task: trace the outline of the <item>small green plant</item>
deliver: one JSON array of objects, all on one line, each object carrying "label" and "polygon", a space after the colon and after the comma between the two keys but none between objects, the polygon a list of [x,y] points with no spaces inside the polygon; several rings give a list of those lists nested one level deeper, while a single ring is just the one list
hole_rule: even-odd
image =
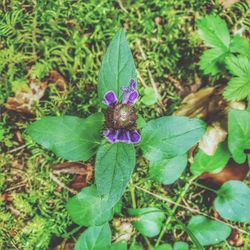
[{"label": "small green plant", "polygon": [[[149,162],[150,177],[161,184],[172,184],[181,176],[187,165],[187,153],[201,138],[204,134],[206,129],[206,123],[200,119],[177,116],[166,116],[146,122],[141,126],[135,124],[138,117],[136,111],[136,102],[138,98],[136,71],[132,55],[125,37],[125,32],[121,29],[117,32],[110,45],[103,60],[99,76],[98,89],[98,98],[103,114],[98,112],[84,119],[73,116],[63,116],[42,118],[29,126],[26,130],[32,139],[62,158],[75,161],[82,160],[86,161],[96,154],[95,165],[95,183],[85,188],[79,193],[68,201],[67,209],[73,221],[81,226],[88,227],[82,234],[75,245],[75,250],[100,249],[121,249],[127,249],[127,245],[123,243],[112,243],[110,226],[108,222],[113,218],[115,206],[123,195],[130,180],[136,164],[136,149],[141,149],[144,156]],[[250,130],[246,124],[250,124],[250,116],[247,111],[233,110],[229,113],[229,127],[228,146],[224,144],[218,147],[216,154],[210,158],[201,152],[196,155],[191,170],[194,175],[193,179],[203,172],[209,170],[213,171],[223,168],[231,156],[236,162],[241,163],[246,160],[246,154],[244,150],[250,148]],[[249,222],[249,199],[250,189],[240,181],[228,181],[218,190],[213,190],[217,196],[214,203],[214,207],[219,213],[222,218],[238,222]],[[207,245],[216,244],[227,239],[231,231],[231,227],[222,222],[213,221],[202,216],[193,216],[186,227],[179,219],[175,220],[191,238],[197,249],[201,249]],[[143,237],[152,237],[159,236],[153,249],[172,249],[171,245],[161,244],[161,239],[164,233],[164,225],[165,213],[159,207],[146,207],[138,208],[134,207],[130,209],[125,208],[130,216],[137,217],[133,224]],[[224,23],[218,18],[213,16],[219,26],[219,34],[207,28],[211,23],[210,17],[206,17],[199,27],[205,27],[202,35],[210,45],[217,47],[204,54],[200,64],[204,67],[208,64],[207,57],[213,55],[213,64],[207,73],[217,74],[220,65],[229,53],[228,47],[230,43]],[[179,243],[175,242],[173,248],[188,249],[187,244],[183,242]],[[166,214],[171,217],[173,213],[167,209]],[[207,164],[204,169],[204,164],[197,163],[197,161]],[[236,124],[235,119],[241,119]],[[223,32],[223,39],[219,36]],[[217,157],[221,161],[217,164]],[[244,125],[239,128],[238,124]]]},{"label": "small green plant", "polygon": [[226,100],[232,101],[249,99],[250,93],[250,42],[244,37],[239,34],[231,36],[226,22],[217,15],[211,14],[200,19],[197,24],[200,37],[204,40],[205,44],[211,49],[205,51],[202,56],[199,65],[205,74],[209,74],[213,76],[218,75],[229,75],[231,78],[225,88],[224,96]]}]

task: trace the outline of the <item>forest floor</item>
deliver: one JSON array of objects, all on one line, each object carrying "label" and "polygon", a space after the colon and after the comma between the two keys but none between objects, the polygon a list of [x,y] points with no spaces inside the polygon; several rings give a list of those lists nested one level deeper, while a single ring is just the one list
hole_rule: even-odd
[{"label": "forest floor", "polygon": [[[226,20],[230,28],[237,24],[233,21],[243,17],[244,13],[240,8],[226,8],[219,4],[204,0],[198,1],[173,0],[133,1],[15,1],[1,1],[0,8],[0,172],[0,249],[5,250],[18,249],[22,250],[37,249],[72,249],[73,243],[79,234],[77,226],[73,224],[65,208],[66,201],[75,193],[93,181],[93,161],[76,163],[67,163],[42,147],[32,142],[30,137],[25,133],[26,126],[40,117],[51,115],[76,115],[80,117],[86,117],[97,110],[97,90],[98,72],[106,49],[116,31],[122,26],[125,30],[135,61],[138,74],[140,94],[143,98],[145,86],[156,86],[162,101],[149,106],[140,101],[138,111],[146,120],[171,114],[178,109],[184,97],[204,87],[217,85],[219,79],[203,76],[197,64],[204,46],[196,31],[195,23],[198,18],[213,11]],[[211,203],[211,195],[204,195],[207,191],[191,182],[188,171],[176,182],[170,186],[163,186],[148,178],[148,163],[140,156],[132,180],[137,206],[166,206],[166,202],[159,195],[168,196],[180,205],[171,207],[175,216],[185,222],[191,216],[193,209],[208,214],[212,213],[206,204]],[[188,239],[184,233],[170,217],[163,238],[170,242]],[[122,208],[131,207],[131,197],[129,187],[122,199]],[[246,245],[237,249],[250,249],[250,236],[241,232],[240,238]],[[206,249],[236,249],[228,241]],[[238,223],[236,227],[249,232],[249,224]],[[146,241],[142,236],[138,236],[139,241]],[[249,176],[246,181],[250,184]]]}]

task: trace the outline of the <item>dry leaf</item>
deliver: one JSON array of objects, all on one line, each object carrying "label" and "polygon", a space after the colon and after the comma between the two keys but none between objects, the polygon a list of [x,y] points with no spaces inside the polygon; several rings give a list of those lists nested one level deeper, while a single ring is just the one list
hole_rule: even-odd
[{"label": "dry leaf", "polygon": [[249,169],[247,162],[242,164],[238,164],[236,163],[232,160],[230,160],[227,165],[224,169],[217,173],[204,173],[198,178],[201,180],[208,186],[212,187],[213,188],[218,188],[224,183],[230,180],[238,180],[243,181],[246,177],[248,173]]},{"label": "dry leaf", "polygon": [[24,143],[21,132],[18,130],[14,133],[16,134],[17,141],[22,144]]},{"label": "dry leaf", "polygon": [[73,189],[78,190],[82,189],[82,188],[87,186],[90,182],[93,176],[93,168],[92,164],[88,163],[84,164],[80,162],[66,162],[53,166],[53,172],[54,174],[58,174],[65,173],[74,175],[73,179],[69,186],[69,187]]},{"label": "dry leaf", "polygon": [[67,88],[67,83],[65,79],[59,72],[55,70],[50,70],[48,76],[44,79],[49,83],[53,83],[57,86],[60,91],[65,91]]},{"label": "dry leaf", "polygon": [[215,152],[219,143],[223,142],[226,138],[227,136],[227,132],[221,127],[219,122],[215,122],[209,126],[208,127],[200,142],[199,143],[199,148],[208,155],[212,156]]},{"label": "dry leaf", "polygon": [[1,195],[1,200],[8,202],[10,202],[14,199],[13,198],[9,193],[3,193],[2,197]]},{"label": "dry leaf", "polygon": [[5,106],[8,109],[27,114],[34,114],[34,110],[33,108],[35,103],[39,101],[43,96],[47,87],[47,83],[46,82],[42,82],[35,80],[31,80],[29,84],[29,91],[27,92],[22,91],[18,93],[13,97],[9,97]]},{"label": "dry leaf", "polygon": [[244,241],[241,237],[239,230],[235,229],[234,228],[231,234],[228,239],[228,243],[232,246],[239,247],[244,245]]},{"label": "dry leaf", "polygon": [[210,88],[206,88],[202,89],[195,93],[192,93],[187,96],[183,99],[182,104],[178,110],[173,114],[175,115],[187,116],[191,117],[204,118],[207,116],[209,103],[211,98],[215,92],[216,88],[214,87],[208,87]]},{"label": "dry leaf", "polygon": [[54,165],[53,168],[53,173],[58,174],[62,173],[77,174],[82,175],[86,175],[86,170],[83,163],[77,162],[63,162],[65,163],[61,163],[57,165]]},{"label": "dry leaf", "polygon": [[42,81],[35,79],[30,80],[29,86],[29,90],[21,90],[13,97],[9,97],[5,106],[7,109],[12,110],[26,114],[29,114],[34,115],[35,111],[34,112],[34,107],[35,103],[39,102],[40,100],[44,95],[45,91],[47,88],[49,83],[52,83],[56,85],[60,91],[65,91],[67,87],[67,83],[65,79],[59,72],[55,70],[50,70],[48,76],[43,79]]}]

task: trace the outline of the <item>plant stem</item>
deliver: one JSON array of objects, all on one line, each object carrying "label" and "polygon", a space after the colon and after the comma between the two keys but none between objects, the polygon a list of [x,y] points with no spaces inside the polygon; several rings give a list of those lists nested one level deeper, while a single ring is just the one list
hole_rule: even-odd
[{"label": "plant stem", "polygon": [[188,183],[187,182],[183,189],[179,197],[178,198],[176,203],[171,211],[171,213],[167,220],[166,221],[164,226],[160,233],[155,245],[156,246],[158,246],[163,236],[167,229],[168,224],[170,223],[178,207],[182,200],[189,188],[192,183],[192,181],[197,177],[193,177],[193,179],[192,177]]},{"label": "plant stem", "polygon": [[202,188],[210,191],[214,193],[218,194],[218,191],[208,187],[199,183],[195,182],[191,183],[194,185]]},{"label": "plant stem", "polygon": [[145,240],[149,250],[150,248],[151,250],[152,246],[150,242],[146,236],[143,236]]},{"label": "plant stem", "polygon": [[136,204],[135,191],[135,187],[134,187],[132,179],[131,178],[129,189],[130,189],[132,204],[132,208],[136,208]]},{"label": "plant stem", "polygon": [[79,231],[82,227],[83,226],[79,226],[75,228],[71,231],[63,235],[63,238],[67,238],[66,239],[70,237],[72,235]]}]

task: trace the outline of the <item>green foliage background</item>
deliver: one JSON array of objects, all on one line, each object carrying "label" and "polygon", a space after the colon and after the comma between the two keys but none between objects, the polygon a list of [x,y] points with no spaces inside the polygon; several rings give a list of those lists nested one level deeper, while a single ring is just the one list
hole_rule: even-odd
[{"label": "green foliage background", "polygon": [[[23,0],[0,1],[0,152],[0,226],[1,230],[0,239],[0,249],[39,249],[43,250],[51,248],[56,238],[67,238],[71,223],[64,206],[70,194],[65,190],[59,190],[57,184],[50,179],[51,166],[62,161],[37,145],[32,144],[27,136],[22,134],[28,146],[25,150],[13,152],[9,150],[20,146],[14,133],[17,129],[23,132],[30,121],[27,117],[4,109],[4,104],[9,96],[28,85],[27,79],[32,76],[41,79],[47,74],[50,69],[55,69],[62,73],[68,83],[68,90],[62,95],[55,87],[50,86],[46,93],[46,99],[36,105],[36,116],[64,114],[75,115],[82,117],[92,114],[97,108],[97,86],[98,74],[103,56],[110,41],[115,33],[121,26],[125,28],[131,46],[137,69],[145,83],[150,86],[151,77],[148,71],[152,72],[152,76],[168,103],[165,113],[169,114],[177,108],[181,99],[177,93],[177,89],[167,76],[169,75],[180,82],[184,88],[188,89],[196,82],[197,76],[201,76],[197,63],[202,52],[201,41],[196,32],[195,21],[201,16],[213,11],[226,19],[233,28],[240,19],[245,26],[246,12],[243,4],[229,10],[225,10],[218,4],[211,1],[180,0],[124,1],[93,0],[89,1],[44,0],[40,1]],[[135,173],[133,180],[143,185],[158,190],[163,188],[145,178],[147,170],[144,162],[138,161],[140,173]],[[139,112],[147,119],[160,116],[161,110],[158,105],[147,107],[141,103]],[[10,207],[3,198],[4,191],[23,182],[27,183],[25,188],[12,191],[12,204]],[[154,205],[155,201],[142,194],[137,199],[139,204]],[[68,175],[60,176],[60,181],[67,184],[70,180]],[[173,189],[176,195],[181,191],[181,185],[177,184]],[[125,195],[124,206],[130,206],[130,198]],[[24,167],[20,169],[13,167],[15,162]],[[207,77],[202,77],[203,85],[207,84]],[[216,77],[209,82],[216,81]],[[142,92],[142,85],[138,85]]]}]

